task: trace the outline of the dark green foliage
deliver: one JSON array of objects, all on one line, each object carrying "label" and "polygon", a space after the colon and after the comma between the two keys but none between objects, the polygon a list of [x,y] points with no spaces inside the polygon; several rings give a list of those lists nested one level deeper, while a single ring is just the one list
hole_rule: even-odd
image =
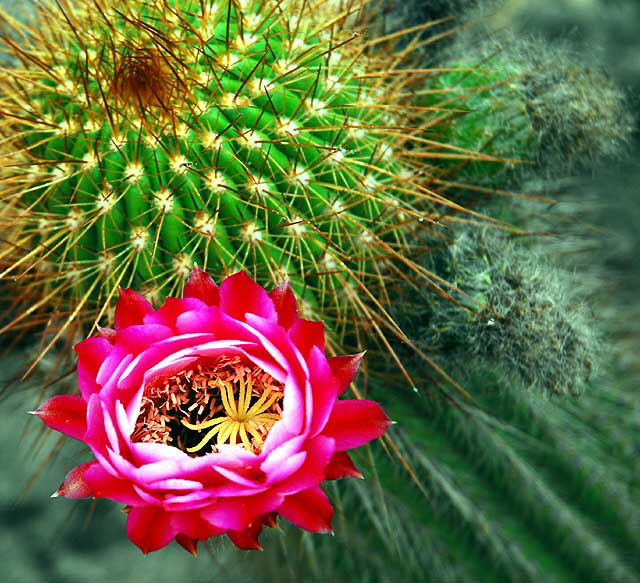
[{"label": "dark green foliage", "polygon": [[381,8],[384,16],[381,20],[385,30],[389,32],[399,30],[418,23],[427,22],[433,22],[434,26],[429,27],[422,35],[426,36],[434,36],[438,34],[445,34],[452,29],[452,24],[459,25],[465,10],[471,9],[477,4],[477,0],[410,0],[406,1],[396,0],[383,0]]}]

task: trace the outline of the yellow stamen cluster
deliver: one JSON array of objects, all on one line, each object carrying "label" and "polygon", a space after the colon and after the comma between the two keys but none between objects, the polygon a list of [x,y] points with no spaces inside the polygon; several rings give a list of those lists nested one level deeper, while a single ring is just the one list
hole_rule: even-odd
[{"label": "yellow stamen cluster", "polygon": [[[168,376],[155,379],[145,387],[140,412],[131,440],[135,442],[151,442],[172,445],[190,454],[201,455],[215,451],[217,445],[224,444],[238,445],[256,453],[260,451],[267,433],[282,414],[281,402],[284,386],[259,367],[236,355],[230,356],[224,355],[215,358],[203,359],[183,370]],[[210,430],[198,441],[199,436],[192,431]],[[215,444],[211,444],[212,438],[216,438]]]},{"label": "yellow stamen cluster", "polygon": [[213,427],[195,447],[187,448],[187,452],[192,453],[200,450],[216,436],[218,445],[226,443],[235,444],[240,443],[247,449],[252,451],[255,445],[263,445],[263,436],[280,417],[277,413],[268,412],[275,403],[282,398],[282,393],[275,391],[270,387],[266,387],[252,406],[251,399],[254,390],[251,378],[240,379],[237,398],[234,393],[235,388],[229,381],[219,381],[220,394],[224,407],[224,415],[199,424],[192,424],[183,419],[181,424],[190,429],[199,431]]}]

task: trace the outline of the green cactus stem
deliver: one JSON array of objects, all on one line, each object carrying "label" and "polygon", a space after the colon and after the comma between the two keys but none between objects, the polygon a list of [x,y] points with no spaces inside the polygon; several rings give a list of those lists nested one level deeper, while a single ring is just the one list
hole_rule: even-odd
[{"label": "green cactus stem", "polygon": [[386,261],[405,257],[405,235],[418,223],[430,223],[449,202],[430,191],[428,174],[417,170],[425,147],[420,140],[425,110],[410,106],[410,88],[430,71],[410,67],[411,48],[391,52],[384,42],[362,39],[348,18],[366,3],[354,1],[328,21],[316,17],[321,7],[304,2],[159,0],[97,0],[89,4],[68,1],[45,3],[35,28],[25,30],[19,44],[5,33],[4,42],[21,66],[4,71],[0,94],[2,157],[0,225],[6,242],[0,251],[1,277],[19,280],[17,316],[2,329],[14,331],[54,312],[61,323],[60,333],[69,326],[108,319],[107,308],[119,286],[136,288],[159,300],[178,291],[194,263],[216,275],[245,270],[264,285],[290,278],[306,315],[331,321],[338,337],[356,321],[374,321],[358,294],[377,298],[375,330],[395,328],[385,314]]}]

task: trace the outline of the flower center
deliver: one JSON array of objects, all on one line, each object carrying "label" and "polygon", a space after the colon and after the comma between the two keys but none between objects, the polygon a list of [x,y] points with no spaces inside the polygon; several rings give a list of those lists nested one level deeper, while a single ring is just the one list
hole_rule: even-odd
[{"label": "flower center", "polygon": [[282,415],[281,401],[283,397],[283,385],[259,367],[238,356],[222,356],[210,359],[203,359],[172,375],[155,379],[145,387],[140,413],[130,440],[137,442],[154,442],[172,445],[192,455],[201,455],[217,451],[216,446],[222,444],[234,444],[256,453],[260,452],[266,436],[273,425]]}]

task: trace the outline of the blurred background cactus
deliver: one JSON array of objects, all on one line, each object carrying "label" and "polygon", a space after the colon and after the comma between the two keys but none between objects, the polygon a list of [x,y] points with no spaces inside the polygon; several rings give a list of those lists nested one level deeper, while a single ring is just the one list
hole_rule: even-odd
[{"label": "blurred background cactus", "polygon": [[474,160],[457,162],[456,177],[472,184],[497,188],[516,187],[528,178],[559,178],[586,171],[619,157],[630,137],[634,123],[625,94],[617,85],[600,71],[581,62],[566,43],[546,43],[541,38],[519,37],[507,31],[480,31],[476,28],[457,35],[443,55],[445,65],[458,70],[439,76],[432,91],[424,96],[423,102],[428,105],[440,104],[456,112],[450,124],[439,125],[435,130],[445,134],[440,138],[467,149],[510,160],[507,164]]},{"label": "blurred background cactus", "polygon": [[[390,316],[405,331],[407,343],[391,342],[416,384],[411,392],[390,359],[370,350],[369,359],[386,365],[370,369],[368,388],[397,422],[390,431],[390,442],[360,451],[359,465],[372,485],[354,480],[332,485],[331,498],[339,501],[335,537],[318,537],[282,527],[269,535],[265,553],[248,555],[216,543],[198,562],[166,552],[167,562],[138,558],[121,532],[93,542],[60,536],[48,547],[38,525],[63,522],[68,505],[38,505],[32,497],[2,510],[15,527],[5,532],[8,571],[26,580],[74,580],[79,572],[93,573],[98,581],[116,556],[127,556],[130,576],[143,581],[174,580],[176,571],[193,580],[267,581],[286,580],[484,582],[632,582],[640,580],[640,500],[638,496],[640,409],[637,403],[638,286],[638,168],[620,161],[617,172],[598,168],[604,159],[621,159],[636,127],[630,104],[614,81],[634,86],[623,54],[619,56],[620,69],[608,62],[611,81],[590,61],[578,62],[565,43],[562,49],[552,47],[540,28],[535,40],[516,28],[513,36],[482,29],[426,48],[423,66],[457,69],[430,77],[416,93],[434,108],[424,129],[429,138],[461,150],[434,148],[435,157],[417,159],[434,187],[479,212],[459,214],[453,206],[440,217],[444,226],[404,230],[407,251],[419,272],[431,274],[430,286],[399,269],[386,274]],[[518,2],[485,10],[487,24],[518,23]],[[604,30],[619,16],[623,2],[613,7],[591,1]],[[108,522],[114,508],[98,503],[96,517],[77,511],[76,520]],[[385,17],[388,30],[398,29],[403,14],[412,13],[405,4]],[[29,435],[31,451],[41,456],[58,447]],[[34,487],[53,485],[65,469],[51,469]],[[5,450],[7,472],[31,475]],[[73,457],[84,455],[74,444],[66,444],[56,464]],[[14,393],[2,405],[13,414],[24,396]],[[448,7],[472,18],[471,3],[451,2]],[[4,427],[10,440],[19,429],[12,420]],[[527,165],[498,162],[499,157],[529,161]],[[15,542],[31,532],[32,548]],[[438,7],[427,2],[415,8],[427,12]],[[577,8],[579,23],[587,23],[584,8]],[[488,157],[470,161],[474,149]],[[572,3],[562,3],[564,20]],[[450,382],[437,369],[451,373]]]},{"label": "blurred background cactus", "polygon": [[590,286],[580,282],[580,277],[551,264],[552,244],[544,245],[515,241],[497,231],[463,225],[455,230],[455,239],[443,243],[440,249],[425,256],[426,268],[437,272],[466,294],[456,303],[423,289],[417,294],[413,290],[394,305],[393,314],[410,339],[424,352],[435,356],[442,366],[462,373],[461,377],[476,377],[479,369],[491,370],[507,386],[522,385],[545,393],[562,394],[580,394],[593,378],[604,348],[596,337],[593,315],[584,303],[584,295]]}]

